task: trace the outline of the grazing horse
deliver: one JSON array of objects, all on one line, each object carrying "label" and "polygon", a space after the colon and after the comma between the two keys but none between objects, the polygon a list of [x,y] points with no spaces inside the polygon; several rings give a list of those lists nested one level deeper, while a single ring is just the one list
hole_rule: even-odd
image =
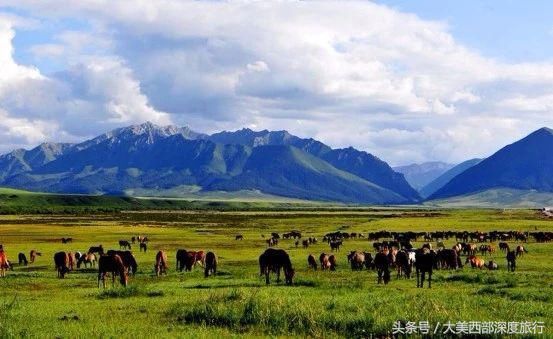
[{"label": "grazing horse", "polygon": [[509,251],[506,256],[508,267],[508,271],[513,272],[515,271],[516,265],[516,253],[513,249],[513,251]]},{"label": "grazing horse", "polygon": [[499,242],[499,248],[501,251],[508,252],[510,250],[509,247],[508,243],[506,242]]},{"label": "grazing horse", "polygon": [[323,253],[321,253],[319,257],[319,260],[321,265],[321,269],[323,270],[327,270],[331,268],[331,265],[329,261],[329,257],[327,254]]},{"label": "grazing horse", "polygon": [[156,255],[156,262],[154,266],[155,272],[156,272],[156,276],[159,276],[163,274],[167,275],[167,266],[168,268],[167,261],[167,254],[163,251],[160,250]]},{"label": "grazing horse", "polygon": [[344,243],[341,241],[333,241],[331,242],[330,243],[331,251],[339,251],[340,246]]},{"label": "grazing horse", "polygon": [[516,248],[516,254],[517,258],[519,256],[523,256],[524,253],[528,253],[527,249],[522,245],[518,245]]},{"label": "grazing horse", "polygon": [[365,254],[362,252],[356,251],[352,251],[347,255],[347,259],[351,266],[352,271],[353,270],[362,270],[365,262]]},{"label": "grazing horse", "polygon": [[28,264],[28,262],[26,257],[24,253],[19,253],[18,256],[18,261],[20,266],[22,265],[27,266]]},{"label": "grazing horse", "polygon": [[184,249],[178,249],[176,253],[176,270],[183,272],[187,259],[187,251]]},{"label": "grazing horse", "polygon": [[95,254],[91,253],[89,253],[81,255],[77,261],[77,269],[78,267],[79,269],[84,262],[84,267],[87,268],[87,266],[94,267],[96,264],[97,259]]},{"label": "grazing horse", "polygon": [[283,268],[285,276],[285,281],[287,285],[291,285],[292,283],[295,272],[292,266],[289,255],[285,251],[281,249],[276,249],[268,248],[264,253],[259,256],[260,275],[265,275],[266,282],[267,286],[270,282],[269,275],[271,271],[275,272],[277,276],[277,283],[280,282],[280,272]]},{"label": "grazing horse", "polygon": [[131,243],[130,245],[129,241],[125,240],[119,240],[119,243],[120,249],[126,249],[131,250]]},{"label": "grazing horse", "polygon": [[389,252],[387,248],[384,248],[378,252],[375,256],[374,260],[374,264],[377,271],[378,279],[378,284],[382,283],[387,284],[390,280],[390,269],[389,271],[390,262],[388,258]]},{"label": "grazing horse", "polygon": [[0,250],[0,277],[5,277],[5,272],[11,268],[11,266],[8,259],[7,260],[7,256],[2,247]]},{"label": "grazing horse", "polygon": [[243,240],[244,239],[243,235],[239,234],[235,236],[235,240]]},{"label": "grazing horse", "polygon": [[308,268],[311,268],[316,271],[317,269],[317,265],[315,257],[311,254],[310,253],[307,259],[308,264]]},{"label": "grazing horse", "polygon": [[498,267],[497,263],[492,260],[491,259],[486,267],[490,270],[497,270],[498,268]]},{"label": "grazing horse", "polygon": [[104,249],[102,245],[98,245],[100,246],[91,246],[88,251],[88,253],[96,253],[100,255],[103,255],[104,253]]},{"label": "grazing horse", "polygon": [[204,267],[205,265],[205,252],[203,251],[199,251],[195,252],[194,262],[194,266],[195,268],[196,264],[200,264],[200,266]]},{"label": "grazing horse", "polygon": [[331,271],[335,271],[337,267],[337,260],[335,256],[333,254],[328,257],[328,260],[330,264],[330,269]]},{"label": "grazing horse", "polygon": [[100,287],[100,281],[102,281],[104,289],[106,287],[105,282],[105,277],[107,273],[111,273],[112,277],[112,287],[115,283],[115,277],[119,275],[121,285],[126,287],[128,283],[128,278],[126,269],[120,256],[118,255],[101,255],[99,261],[98,268],[99,266],[98,281],[98,287]]},{"label": "grazing horse", "polygon": [[210,275],[215,275],[217,271],[217,267],[218,261],[217,257],[214,252],[209,251],[205,256],[205,262],[204,275],[207,279]]},{"label": "grazing horse", "polygon": [[65,274],[69,272],[69,255],[65,252],[61,251],[54,254],[54,260],[58,278],[64,278]]},{"label": "grazing horse", "polygon": [[128,273],[134,275],[137,273],[137,269],[138,267],[137,262],[134,256],[131,251],[120,251],[110,250],[106,253],[112,256],[114,255],[118,255],[121,259]]},{"label": "grazing horse", "polygon": [[485,261],[481,258],[471,255],[472,256],[468,256],[465,262],[465,264],[469,263],[470,262],[472,268],[478,268],[483,269],[481,268],[485,267]]},{"label": "grazing horse", "polygon": [[31,264],[35,262],[37,256],[42,256],[42,254],[33,249],[33,250],[30,251],[30,262]]},{"label": "grazing horse", "polygon": [[64,244],[71,242],[72,242],[73,239],[69,237],[70,238],[61,238],[61,242]]},{"label": "grazing horse", "polygon": [[70,271],[73,271],[76,265],[76,260],[74,254],[72,252],[68,252],[67,255],[69,260],[68,267]]},{"label": "grazing horse", "polygon": [[423,288],[425,277],[428,272],[428,288],[431,288],[431,283],[433,270],[435,262],[435,253],[427,246],[423,245],[422,248],[415,251],[415,264],[417,280],[417,287]]},{"label": "grazing horse", "polygon": [[145,242],[140,242],[140,247],[139,249],[141,253],[142,251],[145,252],[147,251],[147,243]]}]

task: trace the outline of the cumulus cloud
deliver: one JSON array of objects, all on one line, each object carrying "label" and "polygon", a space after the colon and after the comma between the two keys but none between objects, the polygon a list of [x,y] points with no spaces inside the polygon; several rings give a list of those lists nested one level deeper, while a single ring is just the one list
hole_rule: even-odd
[{"label": "cumulus cloud", "polygon": [[[312,136],[337,147],[351,145],[369,151],[394,164],[430,160],[460,161],[471,157],[488,155],[499,147],[543,125],[552,125],[553,63],[508,63],[489,58],[457,42],[449,32],[446,23],[423,20],[413,15],[368,2],[310,1],[240,2],[184,1],[120,1],[90,0],[44,1],[19,0],[17,6],[46,22],[70,16],[93,24],[89,30],[60,32],[53,42],[38,44],[32,49],[35,53],[64,59],[65,71],[46,76],[31,67],[24,67],[21,72],[32,72],[55,88],[61,117],[60,130],[79,136],[89,135],[109,126],[145,120],[186,124],[205,132],[249,126],[272,129],[286,129],[301,136]],[[10,104],[5,111],[23,116],[16,104]],[[4,37],[0,42],[11,49],[11,38]],[[32,106],[27,116],[41,117]],[[91,124],[76,124],[83,119]]]}]

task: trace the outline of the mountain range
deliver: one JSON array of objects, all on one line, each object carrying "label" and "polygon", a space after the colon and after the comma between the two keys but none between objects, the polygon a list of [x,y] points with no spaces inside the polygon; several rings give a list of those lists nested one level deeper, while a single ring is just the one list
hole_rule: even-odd
[{"label": "mountain range", "polygon": [[19,149],[0,156],[0,186],[53,193],[164,196],[165,192],[191,192],[196,195],[207,194],[214,197],[218,192],[238,196],[243,193],[252,196],[276,196],[296,199],[368,204],[415,204],[430,199],[432,203],[450,201],[454,205],[491,202],[489,206],[498,206],[504,201],[517,206],[528,205],[531,199],[547,202],[553,200],[553,130],[544,127],[522,139],[501,149],[486,159],[472,159],[457,165],[437,162],[391,168],[387,163],[373,155],[351,147],[334,149],[315,139],[297,137],[285,131],[255,131],[248,129],[221,132],[210,135],[196,132],[186,127],[158,126],[148,122],[114,130],[77,144],[59,143],[44,143],[30,150]]},{"label": "mountain range", "polygon": [[522,139],[501,149],[492,155],[454,177],[446,184],[431,195],[428,199],[440,199],[480,192],[491,189],[506,188],[521,190],[534,190],[540,192],[553,192],[553,130],[546,128],[541,128]]},{"label": "mountain range", "polygon": [[294,136],[285,131],[254,131],[247,129],[210,135],[195,132],[185,127],[157,126],[149,122],[114,130],[78,144],[66,144],[46,143],[30,150],[16,150],[0,157],[0,185],[36,191],[89,194],[123,194],[127,191],[140,189],[163,190],[179,187],[194,187],[202,191],[226,191],[257,190],[267,194],[302,199],[356,203],[397,204],[417,202],[421,200],[419,194],[410,186],[402,175],[394,171],[387,163],[368,153],[349,148],[334,149],[314,139],[305,139]]}]

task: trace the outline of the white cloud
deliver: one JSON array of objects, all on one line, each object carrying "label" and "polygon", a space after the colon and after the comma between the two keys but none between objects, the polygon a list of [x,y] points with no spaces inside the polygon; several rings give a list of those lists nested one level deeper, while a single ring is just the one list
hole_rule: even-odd
[{"label": "white cloud", "polygon": [[[35,53],[55,55],[66,62],[66,72],[46,78],[59,88],[64,122],[59,128],[77,135],[92,134],[108,126],[144,120],[185,123],[205,132],[249,126],[273,129],[286,129],[303,136],[313,136],[336,146],[354,146],[365,149],[393,163],[429,160],[460,161],[473,156],[483,156],[542,125],[552,125],[553,63],[505,63],[486,57],[456,41],[445,23],[428,21],[371,2],[309,1],[218,2],[204,1],[118,1],[96,0],[41,1],[21,0],[17,4],[45,21],[68,17],[94,23],[88,31],[67,31],[59,33],[53,45],[34,46]],[[15,66],[11,57],[13,71],[45,77],[32,67]],[[11,49],[10,39],[3,38],[0,43]],[[76,127],[79,118],[90,123]],[[10,84],[23,76],[11,76]]]}]

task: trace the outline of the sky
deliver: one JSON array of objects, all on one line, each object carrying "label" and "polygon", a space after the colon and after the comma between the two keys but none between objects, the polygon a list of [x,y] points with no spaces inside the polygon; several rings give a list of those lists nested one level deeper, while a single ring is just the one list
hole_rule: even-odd
[{"label": "sky", "polygon": [[428,161],[460,162],[475,157],[483,157],[543,126],[553,127],[553,2],[420,0],[346,1],[210,1],[17,0],[0,0],[0,154],[16,148],[30,148],[42,142],[78,142],[118,127],[150,121],[161,125],[174,124],[206,133],[243,128],[285,130],[302,137],[313,137],[333,147],[353,147],[367,151],[394,165]]}]

